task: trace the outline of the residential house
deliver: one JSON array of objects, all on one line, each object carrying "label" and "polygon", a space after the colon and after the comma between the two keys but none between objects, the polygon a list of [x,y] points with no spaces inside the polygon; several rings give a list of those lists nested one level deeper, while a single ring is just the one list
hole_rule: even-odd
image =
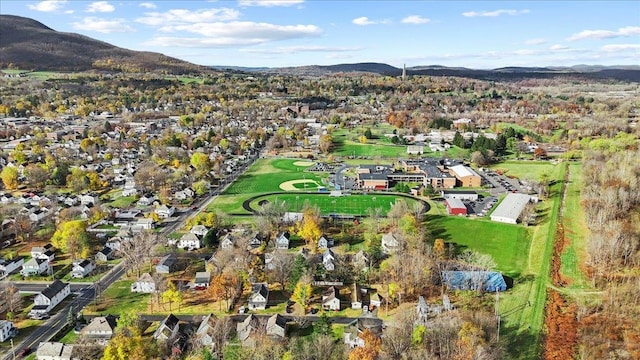
[{"label": "residential house", "polygon": [[85,194],[87,195],[81,195],[79,198],[81,206],[82,205],[94,205],[98,202],[98,198],[96,196]]},{"label": "residential house", "polygon": [[419,296],[418,302],[416,308],[417,315],[418,319],[417,319],[419,322],[426,323],[428,317],[429,311],[429,306],[425,300],[423,296]]},{"label": "residential house", "polygon": [[155,209],[155,213],[161,218],[165,219],[169,218],[174,215],[175,211],[175,207],[165,205],[161,205]]},{"label": "residential house", "polygon": [[283,316],[279,314],[275,314],[268,319],[266,327],[266,332],[267,336],[270,336],[274,338],[283,339],[286,337],[287,327],[287,319]]},{"label": "residential house", "polygon": [[188,199],[192,199],[194,197],[195,193],[192,189],[188,188],[185,189],[180,191],[179,191],[174,194],[174,199],[178,200],[179,201],[183,201]]},{"label": "residential house", "polygon": [[279,234],[276,238],[275,243],[275,248],[278,249],[282,249],[286,250],[289,249],[290,243],[290,236],[289,232],[284,232]]},{"label": "residential house", "polygon": [[360,250],[353,256],[352,261],[353,264],[355,269],[361,269],[359,270],[364,271],[368,270],[370,262],[368,257],[364,251]]},{"label": "residential house", "polygon": [[89,260],[83,259],[85,260],[79,260],[73,261],[73,266],[71,274],[72,278],[83,278],[89,275],[95,268],[95,263]]},{"label": "residential house", "polygon": [[154,229],[155,225],[155,221],[151,218],[140,218],[131,226],[131,230],[136,232],[140,232],[146,230],[150,230]]},{"label": "residential house", "polygon": [[375,289],[361,287],[356,284],[354,284],[351,291],[351,309],[362,309],[366,312],[369,312],[376,308],[380,306],[380,302],[379,297]]},{"label": "residential house", "polygon": [[352,348],[357,346],[360,347],[364,347],[364,340],[361,335],[367,330],[374,336],[380,337],[382,333],[382,329],[383,321],[376,317],[369,315],[363,315],[348,325],[344,331],[344,343]]},{"label": "residential house", "polygon": [[111,314],[106,316],[100,316],[93,318],[89,324],[81,330],[82,336],[87,339],[101,344],[106,345],[113,336],[117,323],[117,318]]},{"label": "residential house", "polygon": [[338,290],[333,286],[332,286],[323,293],[322,298],[322,309],[327,310],[339,311],[341,307],[340,300],[338,296],[339,294]]},{"label": "residential house", "polygon": [[36,353],[36,360],[71,360],[74,345],[59,343],[61,342],[41,342],[38,346]]},{"label": "residential house", "polygon": [[3,342],[13,337],[17,334],[17,330],[14,325],[13,322],[5,320],[0,320],[0,342]]},{"label": "residential house", "polygon": [[326,271],[334,271],[335,269],[335,264],[336,256],[335,254],[332,250],[328,249],[322,253],[322,264]]},{"label": "residential house", "polygon": [[201,238],[205,236],[208,232],[209,230],[206,226],[202,225],[196,225],[191,228],[190,233],[195,235]]},{"label": "residential house", "polygon": [[0,259],[0,278],[1,278],[12,273],[20,268],[24,265],[24,258],[20,256],[16,257],[16,258],[9,260]]},{"label": "residential house", "polygon": [[23,264],[21,274],[26,277],[31,276],[38,275],[47,274],[51,273],[52,269],[50,265],[49,261],[42,259],[38,259],[32,258]]},{"label": "residential house", "polygon": [[44,257],[45,253],[49,251],[53,251],[53,247],[51,244],[47,244],[41,247],[40,246],[32,247],[31,252],[32,259],[33,258],[40,259]]},{"label": "residential house", "polygon": [[252,333],[256,331],[260,325],[260,322],[256,315],[251,314],[246,317],[244,321],[241,322],[236,325],[237,334],[238,338],[241,342],[246,343]]},{"label": "residential house", "polygon": [[250,238],[249,241],[249,246],[248,244],[249,249],[256,249],[263,245],[263,244],[265,240],[263,235],[259,233],[256,233],[256,235]]},{"label": "residential house", "polygon": [[172,314],[169,314],[160,324],[154,333],[153,338],[160,341],[170,342],[176,339],[178,335],[180,327],[178,318]]},{"label": "residential house", "polygon": [[137,205],[140,206],[149,206],[154,203],[158,199],[154,196],[150,195],[142,195],[138,200]]},{"label": "residential house", "polygon": [[196,272],[195,277],[194,284],[194,288],[197,290],[203,290],[209,287],[210,282],[211,278],[211,273],[209,272]]},{"label": "residential house", "polygon": [[234,247],[235,245],[235,241],[234,237],[230,234],[226,234],[222,240],[220,242],[220,248],[225,249],[230,249]]},{"label": "residential house", "polygon": [[36,223],[41,221],[47,217],[49,213],[48,209],[46,208],[38,208],[33,212],[29,214],[29,218],[32,222]]},{"label": "residential house", "polygon": [[207,347],[211,349],[215,352],[216,351],[215,346],[214,337],[215,337],[217,317],[213,314],[210,314],[203,317],[203,319],[195,333],[197,341],[204,347]]},{"label": "residential house", "polygon": [[156,286],[155,282],[152,277],[149,273],[143,273],[136,281],[132,283],[130,288],[131,292],[148,293],[152,293],[156,292]]},{"label": "residential house", "polygon": [[156,266],[156,272],[160,274],[168,274],[174,271],[177,263],[177,258],[173,253],[162,258]]},{"label": "residential house", "polygon": [[319,238],[318,243],[318,249],[321,250],[325,250],[334,245],[334,240],[328,237],[324,234]]},{"label": "residential house", "polygon": [[396,235],[391,232],[390,232],[388,233],[387,233],[382,236],[381,245],[383,253],[387,254],[391,254],[398,250],[399,244],[399,242],[396,236]]},{"label": "residential house", "polygon": [[103,263],[108,261],[114,258],[115,254],[115,250],[111,247],[105,246],[104,248],[97,253],[94,257],[95,261]]},{"label": "residential house", "polygon": [[253,283],[252,286],[252,293],[249,297],[249,310],[265,310],[267,306],[269,291],[267,283]]},{"label": "residential house", "polygon": [[201,246],[201,242],[199,238],[194,234],[190,232],[183,235],[177,243],[176,246],[181,249],[190,249],[188,250],[199,249]]},{"label": "residential house", "polygon": [[30,316],[47,314],[71,293],[69,284],[61,282],[60,280],[56,280],[48,286],[34,298],[34,305],[30,313]]}]

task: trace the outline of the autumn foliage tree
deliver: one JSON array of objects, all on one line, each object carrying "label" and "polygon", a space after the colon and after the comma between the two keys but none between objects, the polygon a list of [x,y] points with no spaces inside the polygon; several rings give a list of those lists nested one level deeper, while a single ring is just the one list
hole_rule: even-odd
[{"label": "autumn foliage tree", "polygon": [[382,344],[381,339],[370,331],[371,330],[366,329],[360,336],[364,341],[364,347],[357,347],[352,350],[349,354],[348,360],[373,360],[377,359]]},{"label": "autumn foliage tree", "polygon": [[304,239],[307,245],[311,246],[312,248],[317,249],[318,241],[322,235],[322,231],[320,227],[320,217],[318,216],[318,212],[311,208],[305,210],[303,214],[303,218],[299,226],[298,235]]},{"label": "autumn foliage tree", "polygon": [[11,166],[5,166],[0,173],[0,177],[4,185],[7,190],[15,190],[18,186],[18,171],[15,167]]},{"label": "autumn foliage tree", "polygon": [[88,253],[89,249],[88,236],[86,230],[86,223],[81,220],[73,220],[60,223],[57,228],[51,239],[51,244],[55,247],[60,249],[65,253],[69,253],[72,259],[78,258],[78,255],[85,257]]}]

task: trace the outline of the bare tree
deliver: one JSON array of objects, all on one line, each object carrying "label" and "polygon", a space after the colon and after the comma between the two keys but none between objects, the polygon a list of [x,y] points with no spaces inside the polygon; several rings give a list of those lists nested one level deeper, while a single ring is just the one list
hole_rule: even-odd
[{"label": "bare tree", "polygon": [[271,255],[271,259],[268,265],[266,266],[269,279],[272,282],[277,282],[281,284],[282,291],[285,289],[286,283],[290,276],[293,270],[293,265],[295,258],[294,254],[288,253],[290,252],[279,250],[275,250]]},{"label": "bare tree", "polygon": [[149,261],[153,253],[153,250],[158,243],[158,235],[149,231],[145,231],[135,235],[133,239],[129,241],[123,241],[118,252],[124,259],[124,265],[128,271],[134,270],[139,278],[142,267],[147,261]]},{"label": "bare tree", "polygon": [[19,291],[15,284],[11,282],[6,283],[2,282],[4,283],[0,283],[0,302],[4,303],[7,313],[8,317],[10,313],[13,317],[13,315],[22,308],[23,299],[20,295]]},{"label": "bare tree", "polygon": [[382,340],[382,351],[392,359],[399,359],[411,348],[412,334],[416,318],[416,312],[411,309],[399,312],[387,329]]}]

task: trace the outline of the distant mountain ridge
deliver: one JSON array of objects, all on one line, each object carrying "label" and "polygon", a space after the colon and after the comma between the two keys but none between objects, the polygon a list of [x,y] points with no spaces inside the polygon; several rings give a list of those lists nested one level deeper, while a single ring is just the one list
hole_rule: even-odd
[{"label": "distant mountain ridge", "polygon": [[208,68],[157,53],[136,51],[121,48],[80,34],[58,32],[33,19],[11,15],[0,15],[0,68],[11,67],[28,70],[73,71],[83,71],[92,69],[125,70],[133,72],[163,72],[177,74],[212,71]]},{"label": "distant mountain ridge", "polygon": [[[585,78],[596,78],[603,79],[608,78],[625,81],[640,82],[640,66],[634,65],[607,66],[597,65],[579,65],[568,67],[504,67],[493,69],[474,69],[462,67],[450,67],[439,65],[419,65],[405,68],[408,75],[445,76],[453,76],[474,78],[486,80],[503,80],[523,78],[548,78],[560,76],[571,76]],[[245,70],[266,73],[316,76],[340,73],[361,72],[392,76],[400,76],[403,70],[384,63],[355,63],[351,64],[341,64],[325,66],[318,65],[294,67],[270,68],[263,68],[252,70],[245,68]]]}]

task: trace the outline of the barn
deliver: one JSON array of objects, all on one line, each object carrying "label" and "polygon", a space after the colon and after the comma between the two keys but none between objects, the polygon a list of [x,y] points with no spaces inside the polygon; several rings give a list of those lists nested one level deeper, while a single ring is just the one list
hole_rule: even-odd
[{"label": "barn", "polygon": [[450,215],[467,215],[467,209],[463,202],[460,200],[456,198],[452,198],[450,199],[446,199],[445,201],[447,210]]},{"label": "barn", "polygon": [[491,292],[502,291],[506,291],[507,287],[505,280],[501,273],[489,271],[442,271],[442,279],[450,290],[479,290]]}]

